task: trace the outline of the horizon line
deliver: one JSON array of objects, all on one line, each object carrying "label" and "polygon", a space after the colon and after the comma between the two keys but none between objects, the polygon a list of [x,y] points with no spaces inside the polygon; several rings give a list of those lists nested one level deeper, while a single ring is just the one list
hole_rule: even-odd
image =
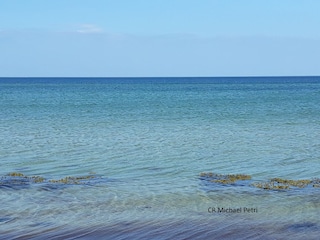
[{"label": "horizon line", "polygon": [[14,77],[12,76],[8,77],[4,77],[0,76],[0,79],[7,78],[96,78],[94,79],[101,78],[109,79],[114,78],[123,78],[121,79],[128,78],[285,78],[292,77],[290,78],[309,77],[320,77],[320,75],[272,75],[268,76],[256,75],[254,76],[134,76],[130,77],[126,76],[101,76],[97,77],[91,76],[44,76],[34,76],[36,77],[30,76],[18,76]]}]

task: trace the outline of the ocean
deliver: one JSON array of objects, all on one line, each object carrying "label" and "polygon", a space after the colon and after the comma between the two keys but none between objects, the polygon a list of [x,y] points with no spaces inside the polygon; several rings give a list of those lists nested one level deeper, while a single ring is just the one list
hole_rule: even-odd
[{"label": "ocean", "polygon": [[237,239],[319,239],[320,230],[320,77],[231,77],[227,78],[0,78],[0,239]]}]

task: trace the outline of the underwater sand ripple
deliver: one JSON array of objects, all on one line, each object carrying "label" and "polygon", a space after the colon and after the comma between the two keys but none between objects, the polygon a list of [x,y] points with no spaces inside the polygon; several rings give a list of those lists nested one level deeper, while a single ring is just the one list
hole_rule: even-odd
[{"label": "underwater sand ripple", "polygon": [[168,219],[165,221],[154,221],[148,222],[140,220],[141,221],[106,223],[101,225],[81,227],[69,226],[65,226],[42,228],[36,228],[30,231],[23,230],[19,230],[14,233],[3,233],[2,236],[8,239],[17,238],[24,238],[41,239],[45,238],[52,239],[113,239],[117,240],[124,239],[241,239],[291,239],[296,240],[305,238],[307,232],[309,240],[318,239],[320,233],[318,224],[310,222],[306,223],[297,223],[289,225],[281,223],[267,223],[263,224],[250,221],[246,221],[241,223],[229,219],[222,222],[208,219],[204,221]]}]

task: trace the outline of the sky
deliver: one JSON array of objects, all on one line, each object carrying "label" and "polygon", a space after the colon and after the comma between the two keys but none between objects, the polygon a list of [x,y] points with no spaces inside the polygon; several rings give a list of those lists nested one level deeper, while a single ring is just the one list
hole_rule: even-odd
[{"label": "sky", "polygon": [[320,76],[320,0],[314,0],[109,0],[0,0],[0,77],[210,77],[233,76]]}]

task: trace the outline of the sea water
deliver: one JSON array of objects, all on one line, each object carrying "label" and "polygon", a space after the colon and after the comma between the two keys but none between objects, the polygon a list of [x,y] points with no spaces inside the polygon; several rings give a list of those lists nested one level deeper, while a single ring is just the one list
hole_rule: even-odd
[{"label": "sea water", "polygon": [[[320,77],[273,77],[263,78],[253,77],[246,78],[1,78],[0,84],[0,238],[52,238],[151,239],[218,238],[226,239],[267,238],[316,239],[320,234],[320,188],[312,187],[283,190],[267,190],[254,187],[249,181],[239,184],[215,184],[200,177],[201,172],[221,174],[249,174],[253,182],[266,181],[276,177],[294,180],[320,178]],[[64,183],[51,181],[78,176],[87,176],[88,180]],[[30,181],[24,176],[43,176],[44,182]],[[21,173],[24,177],[7,176],[12,172]],[[240,213],[231,211],[240,208]]]}]

